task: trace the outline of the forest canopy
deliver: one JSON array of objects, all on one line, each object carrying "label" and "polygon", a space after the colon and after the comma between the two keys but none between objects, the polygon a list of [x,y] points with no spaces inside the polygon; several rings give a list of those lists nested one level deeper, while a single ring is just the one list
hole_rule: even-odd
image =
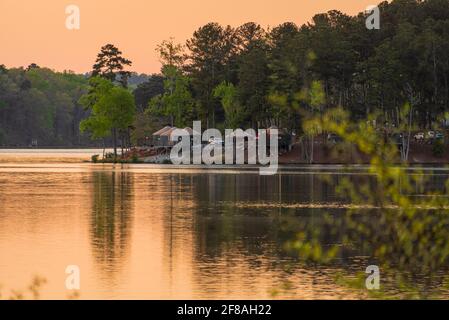
[{"label": "forest canopy", "polygon": [[[132,135],[135,143],[164,124],[188,125],[192,120],[201,119],[204,127],[266,127],[273,125],[303,133],[301,111],[312,108],[310,101],[304,98],[315,82],[321,83],[325,96],[324,103],[318,107],[321,111],[332,106],[342,106],[355,119],[361,119],[376,111],[387,122],[396,122],[400,108],[407,103],[413,104],[414,123],[421,128],[431,128],[440,114],[448,110],[449,98],[449,0],[395,0],[379,4],[381,22],[379,30],[368,30],[364,24],[368,13],[362,12],[353,17],[335,10],[316,15],[307,23],[300,26],[291,21],[266,30],[258,23],[250,22],[238,27],[224,26],[217,23],[209,23],[196,30],[184,44],[178,44],[172,39],[163,42],[157,49],[162,60],[161,74],[148,76],[136,75],[127,80],[128,90],[133,92],[137,111],[134,122]],[[88,77],[67,72],[60,73],[31,64],[27,69],[18,68],[10,69],[0,67],[0,145],[29,145],[32,139],[38,139],[41,145],[77,146],[90,144],[87,137],[79,134],[79,123],[90,114],[79,105],[79,99],[88,89]]]},{"label": "forest canopy", "polygon": [[79,133],[79,122],[85,117],[85,113],[77,101],[87,87],[87,79],[83,76],[68,72],[58,73],[46,68],[40,68],[34,64],[28,68],[0,69],[0,145],[15,146],[29,146],[35,139],[39,144],[53,146],[74,146],[88,143],[87,139],[81,137]]}]

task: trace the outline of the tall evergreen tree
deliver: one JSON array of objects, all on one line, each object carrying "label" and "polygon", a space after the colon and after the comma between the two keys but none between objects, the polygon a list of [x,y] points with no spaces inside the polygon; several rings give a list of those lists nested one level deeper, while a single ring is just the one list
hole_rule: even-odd
[{"label": "tall evergreen tree", "polygon": [[112,82],[118,81],[123,87],[127,87],[127,82],[129,77],[131,73],[124,70],[126,66],[131,66],[132,62],[122,56],[122,52],[116,47],[112,44],[107,44],[103,46],[97,56],[96,62],[93,66],[92,77],[100,76]]}]

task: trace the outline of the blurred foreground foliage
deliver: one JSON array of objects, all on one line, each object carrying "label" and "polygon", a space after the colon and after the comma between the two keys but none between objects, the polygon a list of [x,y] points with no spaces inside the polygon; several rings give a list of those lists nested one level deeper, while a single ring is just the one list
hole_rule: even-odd
[{"label": "blurred foreground foliage", "polygon": [[[34,276],[31,282],[25,290],[11,289],[9,294],[4,294],[2,288],[0,284],[0,300],[6,299],[9,300],[37,300],[41,299],[41,295],[44,287],[47,283],[47,279],[43,277],[39,276]],[[67,299],[71,300],[80,298],[80,294],[78,291],[74,291],[67,295]]]},{"label": "blurred foreground foliage", "polygon": [[[337,196],[350,200],[351,205],[345,208],[343,214],[327,214],[323,222],[317,225],[302,226],[294,240],[288,242],[287,248],[297,253],[301,259],[314,264],[327,264],[339,258],[345,250],[355,249],[380,268],[381,290],[369,291],[364,287],[367,276],[362,269],[356,277],[341,272],[336,278],[338,284],[343,284],[355,289],[361,289],[360,293],[375,298],[438,298],[448,293],[449,239],[449,199],[448,195],[449,179],[445,182],[443,188],[434,188],[424,167],[411,167],[406,163],[398,164],[399,146],[393,141],[386,138],[383,129],[375,126],[378,115],[373,114],[363,121],[357,122],[352,120],[349,113],[341,108],[334,108],[307,120],[307,127],[318,128],[318,131],[335,133],[346,143],[351,144],[370,160],[367,173],[370,179],[351,179],[349,175],[342,177],[336,187]],[[329,236],[341,240],[334,244],[325,243]]]}]

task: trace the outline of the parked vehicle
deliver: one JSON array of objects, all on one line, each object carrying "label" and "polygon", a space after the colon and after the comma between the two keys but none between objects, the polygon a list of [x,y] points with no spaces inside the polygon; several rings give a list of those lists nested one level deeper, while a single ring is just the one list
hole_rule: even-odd
[{"label": "parked vehicle", "polygon": [[428,131],[427,136],[428,139],[433,139],[435,136],[435,132],[433,131]]},{"label": "parked vehicle", "polygon": [[338,143],[343,141],[343,139],[339,136],[338,135],[333,133],[329,133],[327,137],[327,141],[331,143]]},{"label": "parked vehicle", "polygon": [[435,135],[435,139],[438,140],[444,140],[444,134],[440,132],[436,132]]},{"label": "parked vehicle", "polygon": [[216,145],[223,145],[224,143],[223,139],[219,138],[217,138],[213,137],[209,139],[209,144]]},{"label": "parked vehicle", "polygon": [[417,142],[424,140],[425,136],[424,132],[419,132],[415,134],[414,137],[415,141],[419,141]]}]

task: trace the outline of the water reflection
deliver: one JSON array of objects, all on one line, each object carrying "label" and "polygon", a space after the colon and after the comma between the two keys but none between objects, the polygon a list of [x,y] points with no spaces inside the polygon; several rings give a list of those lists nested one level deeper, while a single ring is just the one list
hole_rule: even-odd
[{"label": "water reflection", "polygon": [[[368,175],[342,172],[283,173],[275,176],[260,176],[256,173],[201,173],[184,171],[179,173],[149,169],[134,171],[132,166],[120,166],[113,168],[98,166],[79,167],[75,170],[69,165],[59,165],[56,169],[33,167],[0,169],[0,282],[7,288],[24,288],[35,273],[47,277],[48,283],[42,296],[46,298],[66,298],[64,267],[70,264],[80,264],[82,275],[82,298],[285,298],[351,298],[359,296],[360,291],[337,282],[335,277],[340,273],[356,276],[358,272],[363,272],[368,264],[373,263],[371,238],[361,238],[351,244],[347,243],[350,220],[346,216],[347,209],[338,207],[349,200],[337,194],[335,188],[346,176],[355,183],[363,181],[371,183]],[[317,231],[316,240],[324,247],[338,245],[343,248],[329,264],[313,263],[298,258],[296,253],[287,251],[284,245],[301,231]],[[381,215],[373,209],[360,209],[356,218],[368,225],[373,232],[383,227]],[[426,182],[426,188],[440,188],[446,177],[432,175]],[[416,195],[422,197],[421,186],[415,185]],[[417,274],[417,281],[427,281]],[[430,282],[427,287],[431,288],[437,282]],[[392,287],[391,292],[400,289]]]},{"label": "water reflection", "polygon": [[90,227],[91,241],[93,254],[100,271],[106,273],[106,278],[109,284],[119,276],[118,271],[122,270],[123,266],[128,260],[132,232],[133,206],[133,178],[131,174],[124,172],[92,172],[92,209]]},{"label": "water reflection", "polygon": [[[240,175],[197,175],[195,194],[198,204],[195,217],[194,232],[196,244],[195,248],[194,271],[196,290],[206,291],[213,295],[239,297],[273,297],[296,298],[354,297],[352,291],[336,285],[334,279],[336,271],[342,267],[342,263],[336,264],[330,269],[317,266],[307,266],[284,250],[284,244],[297,233],[304,221],[320,221],[325,215],[312,208],[297,210],[285,209],[286,205],[300,201],[308,203],[335,200],[336,196],[331,185],[326,183],[315,174],[305,175],[280,175],[276,176]],[[243,204],[256,204],[252,208]],[[332,241],[328,237],[322,241]],[[348,265],[356,263],[348,260]]]}]

